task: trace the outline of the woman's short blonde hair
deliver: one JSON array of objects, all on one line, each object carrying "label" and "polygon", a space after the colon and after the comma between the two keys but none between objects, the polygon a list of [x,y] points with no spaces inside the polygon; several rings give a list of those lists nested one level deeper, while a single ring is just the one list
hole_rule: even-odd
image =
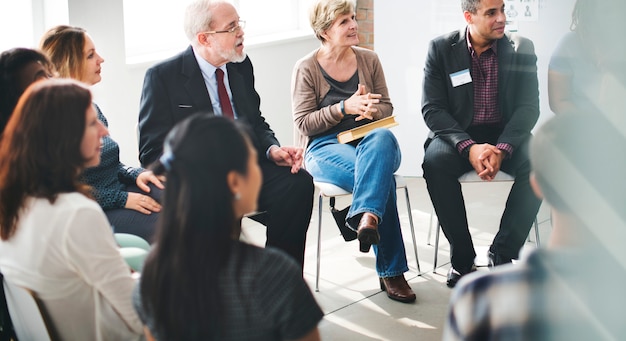
[{"label": "woman's short blonde hair", "polygon": [[322,34],[331,27],[336,18],[341,15],[350,13],[354,13],[355,7],[355,3],[350,0],[317,0],[311,8],[309,17],[311,26],[316,36],[321,42],[325,42],[325,38],[322,37]]}]

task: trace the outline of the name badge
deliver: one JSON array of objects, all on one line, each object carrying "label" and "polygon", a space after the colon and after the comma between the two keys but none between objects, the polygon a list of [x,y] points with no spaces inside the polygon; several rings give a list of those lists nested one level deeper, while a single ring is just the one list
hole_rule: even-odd
[{"label": "name badge", "polygon": [[452,83],[453,87],[457,87],[468,83],[471,83],[472,81],[471,75],[469,69],[465,69],[460,71],[453,73],[449,75]]}]

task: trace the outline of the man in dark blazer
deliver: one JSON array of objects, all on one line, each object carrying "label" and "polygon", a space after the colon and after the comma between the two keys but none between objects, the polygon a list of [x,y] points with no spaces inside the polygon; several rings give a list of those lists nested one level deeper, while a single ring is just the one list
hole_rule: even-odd
[{"label": "man in dark blazer", "polygon": [[[192,45],[182,53],[147,70],[144,81],[139,114],[139,148],[141,165],[146,166],[159,158],[162,153],[165,136],[176,123],[195,113],[203,113],[228,116],[230,111],[236,120],[245,124],[249,129],[253,144],[256,148],[263,177],[263,184],[259,199],[259,211],[266,211],[264,215],[252,217],[267,226],[267,244],[281,249],[294,257],[299,263],[303,264],[305,240],[312,210],[314,188],[311,176],[301,168],[303,152],[301,148],[281,146],[260,111],[260,98],[254,87],[254,77],[252,63],[243,50],[243,23],[232,5],[225,2],[212,3],[207,1],[196,1],[187,8],[185,19],[185,31]],[[221,95],[218,83],[218,72],[223,72],[223,80],[227,95]]]},{"label": "man in dark blazer", "polygon": [[473,169],[484,180],[491,181],[500,170],[516,177],[508,199],[498,232],[489,250],[490,266],[508,263],[518,255],[541,203],[534,195],[529,184],[530,164],[528,154],[528,142],[539,115],[539,102],[536,57],[531,40],[505,33],[504,0],[461,0],[467,25],[466,29],[443,35],[431,41],[424,71],[422,111],[425,122],[431,131],[425,145],[425,157],[422,165],[429,194],[445,235],[451,244],[452,257],[446,285],[453,287],[461,276],[475,270],[474,259],[476,255],[469,231],[464,202],[458,177]]}]

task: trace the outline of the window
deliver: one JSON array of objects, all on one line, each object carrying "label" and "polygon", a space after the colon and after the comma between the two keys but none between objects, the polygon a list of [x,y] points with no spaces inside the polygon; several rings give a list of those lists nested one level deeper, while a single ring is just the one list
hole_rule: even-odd
[{"label": "window", "polygon": [[0,52],[15,47],[37,48],[41,37],[45,31],[54,25],[63,24],[67,24],[69,21],[68,5],[67,0],[32,0],[28,1],[0,1],[0,32],[4,32],[0,41]]},{"label": "window", "polygon": [[[184,33],[183,22],[185,8],[193,0],[123,0],[125,32],[125,41],[127,62],[132,63],[152,59],[159,59],[185,48],[189,43]],[[229,0],[238,10],[241,19],[246,21],[245,35],[248,42],[267,35],[304,30],[310,30],[307,15],[311,0],[272,0],[270,5],[267,1],[251,0]]]},{"label": "window", "polygon": [[37,43],[33,30],[33,14],[32,3],[29,1],[4,1],[0,3],[0,32],[4,32],[0,41],[0,51],[4,51],[11,48],[18,47],[26,47],[33,48]]}]

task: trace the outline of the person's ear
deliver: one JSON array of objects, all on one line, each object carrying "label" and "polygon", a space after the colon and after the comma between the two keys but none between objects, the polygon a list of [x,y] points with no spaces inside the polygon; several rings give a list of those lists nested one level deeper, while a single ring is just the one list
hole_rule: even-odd
[{"label": "person's ear", "polygon": [[324,31],[320,34],[323,39],[324,37],[324,41],[328,41],[329,39],[329,35],[327,34],[327,30]]},{"label": "person's ear", "polygon": [[208,34],[206,34],[202,32],[196,34],[196,38],[199,44],[202,45],[210,45],[210,42],[208,38]]},{"label": "person's ear", "polygon": [[235,198],[240,194],[242,190],[241,185],[242,187],[242,178],[240,174],[235,171],[230,171],[227,175],[227,183],[230,190],[233,195],[234,199]]},{"label": "person's ear", "polygon": [[540,199],[543,199],[543,194],[539,184],[536,178],[536,176],[534,172],[531,172],[529,179],[530,185],[536,197]]},{"label": "person's ear", "polygon": [[467,24],[472,24],[473,22],[473,20],[472,13],[468,11],[464,11],[464,17],[465,19]]}]

